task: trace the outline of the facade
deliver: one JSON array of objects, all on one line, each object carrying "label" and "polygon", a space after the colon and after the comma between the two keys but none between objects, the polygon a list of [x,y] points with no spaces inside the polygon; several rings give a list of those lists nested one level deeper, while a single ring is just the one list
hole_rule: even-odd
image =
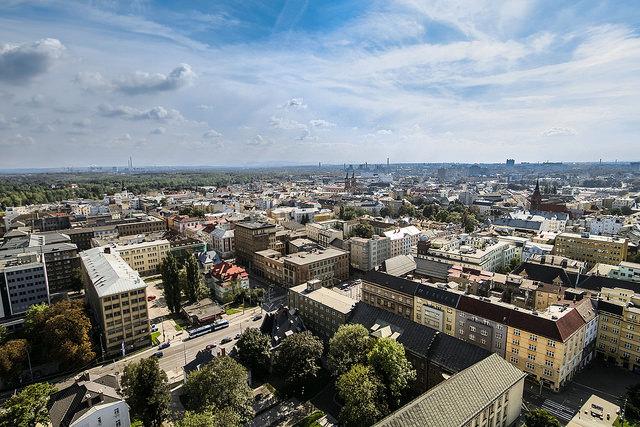
[{"label": "facade", "polygon": [[625,262],[621,262],[618,266],[611,269],[608,274],[610,277],[623,280],[636,282],[640,282],[640,263]]},{"label": "facade", "polygon": [[46,264],[42,255],[35,252],[19,253],[10,259],[0,260],[0,319],[25,313],[32,304],[49,303],[50,299],[46,268]]},{"label": "facade", "polygon": [[276,226],[268,223],[252,221],[237,222],[234,229],[234,245],[236,258],[237,262],[252,269],[253,267],[254,255],[256,252],[274,248],[276,243]]},{"label": "facade", "polygon": [[228,258],[233,257],[234,251],[234,230],[229,228],[228,226],[217,226],[211,234],[212,239],[213,247],[223,258]]},{"label": "facade", "polygon": [[375,424],[376,427],[505,427],[513,425],[520,415],[526,374],[508,363],[496,355],[492,355],[446,380]]},{"label": "facade", "polygon": [[160,240],[148,241],[138,243],[126,244],[117,244],[112,247],[131,268],[135,270],[141,275],[149,275],[159,273],[161,264],[167,256],[170,250],[170,242],[164,238]]},{"label": "facade", "polygon": [[608,215],[606,216],[600,216],[595,218],[591,218],[587,220],[587,226],[590,233],[595,235],[616,236],[621,230],[624,225],[624,218],[622,217]]},{"label": "facade", "polygon": [[267,249],[265,250],[259,251],[254,254],[253,269],[258,276],[271,283],[282,285],[284,284],[284,260],[281,253],[272,249]]},{"label": "facade", "polygon": [[417,243],[422,232],[416,226],[409,226],[393,230],[384,232],[384,236],[390,239],[390,249],[389,258],[401,255],[407,255],[411,253],[412,249]]},{"label": "facade", "polygon": [[610,427],[616,425],[620,414],[620,408],[619,406],[600,397],[592,394],[582,406],[578,412],[568,423],[566,427]]},{"label": "facade", "polygon": [[229,292],[233,290],[234,285],[236,285],[240,288],[245,289],[249,289],[249,276],[245,269],[239,266],[225,262],[221,262],[211,266],[208,276],[212,279],[210,288],[212,286],[217,301],[226,302]]},{"label": "facade", "polygon": [[353,237],[349,239],[350,249],[350,260],[352,268],[362,271],[369,271],[379,266],[387,259],[391,257],[391,240],[387,237],[374,236],[369,239],[358,237]]},{"label": "facade", "polygon": [[421,284],[417,286],[414,297],[414,321],[432,328],[452,336],[456,336],[456,308],[458,304],[460,296],[446,291],[437,286],[433,286]]},{"label": "facade", "polygon": [[554,248],[554,254],[573,259],[583,261],[592,266],[598,263],[617,265],[621,262],[625,261],[627,257],[628,243],[626,239],[601,236],[595,236],[588,233],[577,234],[571,233],[561,233],[556,238]]},{"label": "facade", "polygon": [[599,322],[596,343],[596,353],[601,358],[629,370],[640,373],[640,331],[640,309],[636,307],[640,304],[640,296],[624,289],[603,289],[602,295],[598,302]]},{"label": "facade", "polygon": [[319,280],[315,279],[289,289],[288,298],[289,307],[297,310],[299,315],[301,316],[307,328],[326,341],[330,339],[340,326],[347,323],[349,316],[357,301],[344,295],[327,288],[323,287]]},{"label": "facade", "polygon": [[349,278],[349,253],[345,251],[331,247],[328,248],[315,250],[307,252],[299,252],[283,257],[283,279],[285,287],[291,287],[299,285],[313,279],[319,280],[324,287],[332,287]]},{"label": "facade", "polygon": [[146,216],[142,218],[137,218],[134,220],[127,220],[116,224],[116,228],[119,236],[125,236],[143,234],[161,231],[165,231],[167,229],[165,221],[151,216]]},{"label": "facade", "polygon": [[414,320],[414,297],[418,284],[412,281],[381,273],[374,271],[370,271],[365,276],[362,282],[362,301],[368,304],[396,314],[411,320]]},{"label": "facade", "polygon": [[123,353],[131,349],[149,345],[149,319],[146,294],[146,285],[138,273],[129,266],[116,251],[107,246],[94,248],[81,253],[86,298],[94,317],[102,332],[102,349],[108,355]]}]

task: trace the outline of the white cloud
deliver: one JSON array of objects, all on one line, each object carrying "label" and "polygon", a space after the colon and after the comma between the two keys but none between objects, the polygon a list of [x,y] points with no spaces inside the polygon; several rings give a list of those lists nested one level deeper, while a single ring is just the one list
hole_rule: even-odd
[{"label": "white cloud", "polygon": [[259,134],[258,134],[246,141],[246,144],[252,146],[260,147],[267,146],[271,144],[271,140],[268,139]]},{"label": "white cloud", "polygon": [[282,108],[293,109],[305,109],[308,107],[307,106],[304,102],[303,98],[292,98],[289,100],[281,106]]},{"label": "white cloud", "polygon": [[167,130],[163,127],[157,127],[150,131],[151,134],[157,135],[161,135],[165,133],[166,131]]},{"label": "white cloud", "polygon": [[118,78],[112,82],[115,90],[130,95],[135,95],[175,90],[190,84],[195,80],[196,76],[189,64],[181,64],[166,75],[158,73],[153,74],[139,71],[135,73]]},{"label": "white cloud", "polygon": [[5,145],[22,146],[33,145],[35,141],[31,136],[24,136],[19,133],[12,136],[5,138],[0,137],[0,145]]},{"label": "white cloud", "polygon": [[55,60],[61,57],[66,47],[59,40],[51,38],[45,38],[29,44],[8,44],[0,45],[0,81],[4,81],[17,84],[25,83],[48,70]]},{"label": "white cloud", "polygon": [[270,123],[271,127],[278,129],[285,130],[294,130],[307,129],[307,126],[304,124],[291,119],[281,117],[271,116]]},{"label": "white cloud", "polygon": [[309,120],[311,121],[309,123],[311,127],[316,128],[332,128],[336,126],[336,124],[322,119],[317,119],[313,120]]},{"label": "white cloud", "polygon": [[184,121],[184,118],[179,111],[172,109],[167,109],[161,106],[154,107],[148,110],[141,110],[128,106],[122,105],[116,106],[112,106],[108,104],[103,104],[98,107],[98,113],[105,117],[122,118],[128,120],[143,120],[168,121]]},{"label": "white cloud", "polygon": [[541,136],[546,137],[571,136],[576,135],[577,135],[577,131],[575,129],[568,127],[553,127],[546,130],[541,133]]},{"label": "white cloud", "polygon": [[206,139],[215,139],[223,137],[221,133],[216,131],[217,130],[210,129],[203,134],[202,137]]}]

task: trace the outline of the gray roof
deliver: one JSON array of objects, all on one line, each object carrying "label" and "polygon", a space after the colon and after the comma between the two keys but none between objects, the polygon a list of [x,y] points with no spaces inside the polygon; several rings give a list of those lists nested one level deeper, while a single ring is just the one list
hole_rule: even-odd
[{"label": "gray roof", "polygon": [[380,421],[375,425],[382,427],[410,427],[414,426],[445,427],[463,426],[465,424],[499,396],[527,375],[506,361],[496,354],[492,355],[446,380]]},{"label": "gray roof", "polygon": [[416,263],[413,257],[409,255],[399,255],[388,259],[384,261],[384,269],[386,273],[395,276],[402,276],[409,273],[414,271],[416,268]]},{"label": "gray roof", "polygon": [[80,256],[93,286],[95,287],[97,295],[101,298],[107,296],[144,288],[147,287],[145,283],[136,271],[131,268],[114,249],[107,247],[97,247],[81,252]]}]

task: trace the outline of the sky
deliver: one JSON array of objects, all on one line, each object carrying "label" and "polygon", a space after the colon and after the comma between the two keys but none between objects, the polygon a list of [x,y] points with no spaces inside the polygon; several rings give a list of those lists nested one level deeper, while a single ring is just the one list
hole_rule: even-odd
[{"label": "sky", "polygon": [[401,162],[454,162],[555,161],[640,160],[640,8],[637,1],[433,0],[329,0],[147,1],[1,0],[0,5],[0,168],[126,165],[130,155],[135,166],[168,165],[252,166],[265,164],[368,163]]}]

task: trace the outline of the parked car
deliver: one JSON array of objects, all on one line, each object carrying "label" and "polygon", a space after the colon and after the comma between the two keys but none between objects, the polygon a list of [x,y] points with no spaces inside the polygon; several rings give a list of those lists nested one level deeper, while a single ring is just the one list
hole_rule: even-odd
[{"label": "parked car", "polygon": [[221,344],[225,344],[231,342],[232,340],[232,338],[228,336],[226,337],[224,337],[220,342]]},{"label": "parked car", "polygon": [[253,321],[257,321],[261,319],[262,319],[263,315],[261,314],[256,314],[258,315],[254,315],[252,318]]},{"label": "parked car", "polygon": [[168,342],[161,343],[158,347],[159,350],[162,350],[167,348],[170,347],[170,342],[166,341]]},{"label": "parked car", "polygon": [[204,348],[207,350],[211,350],[217,347],[217,344],[213,343],[208,345]]},{"label": "parked car", "polygon": [[153,357],[158,358],[159,358],[163,357],[163,353],[162,351],[158,351],[153,354]]}]

